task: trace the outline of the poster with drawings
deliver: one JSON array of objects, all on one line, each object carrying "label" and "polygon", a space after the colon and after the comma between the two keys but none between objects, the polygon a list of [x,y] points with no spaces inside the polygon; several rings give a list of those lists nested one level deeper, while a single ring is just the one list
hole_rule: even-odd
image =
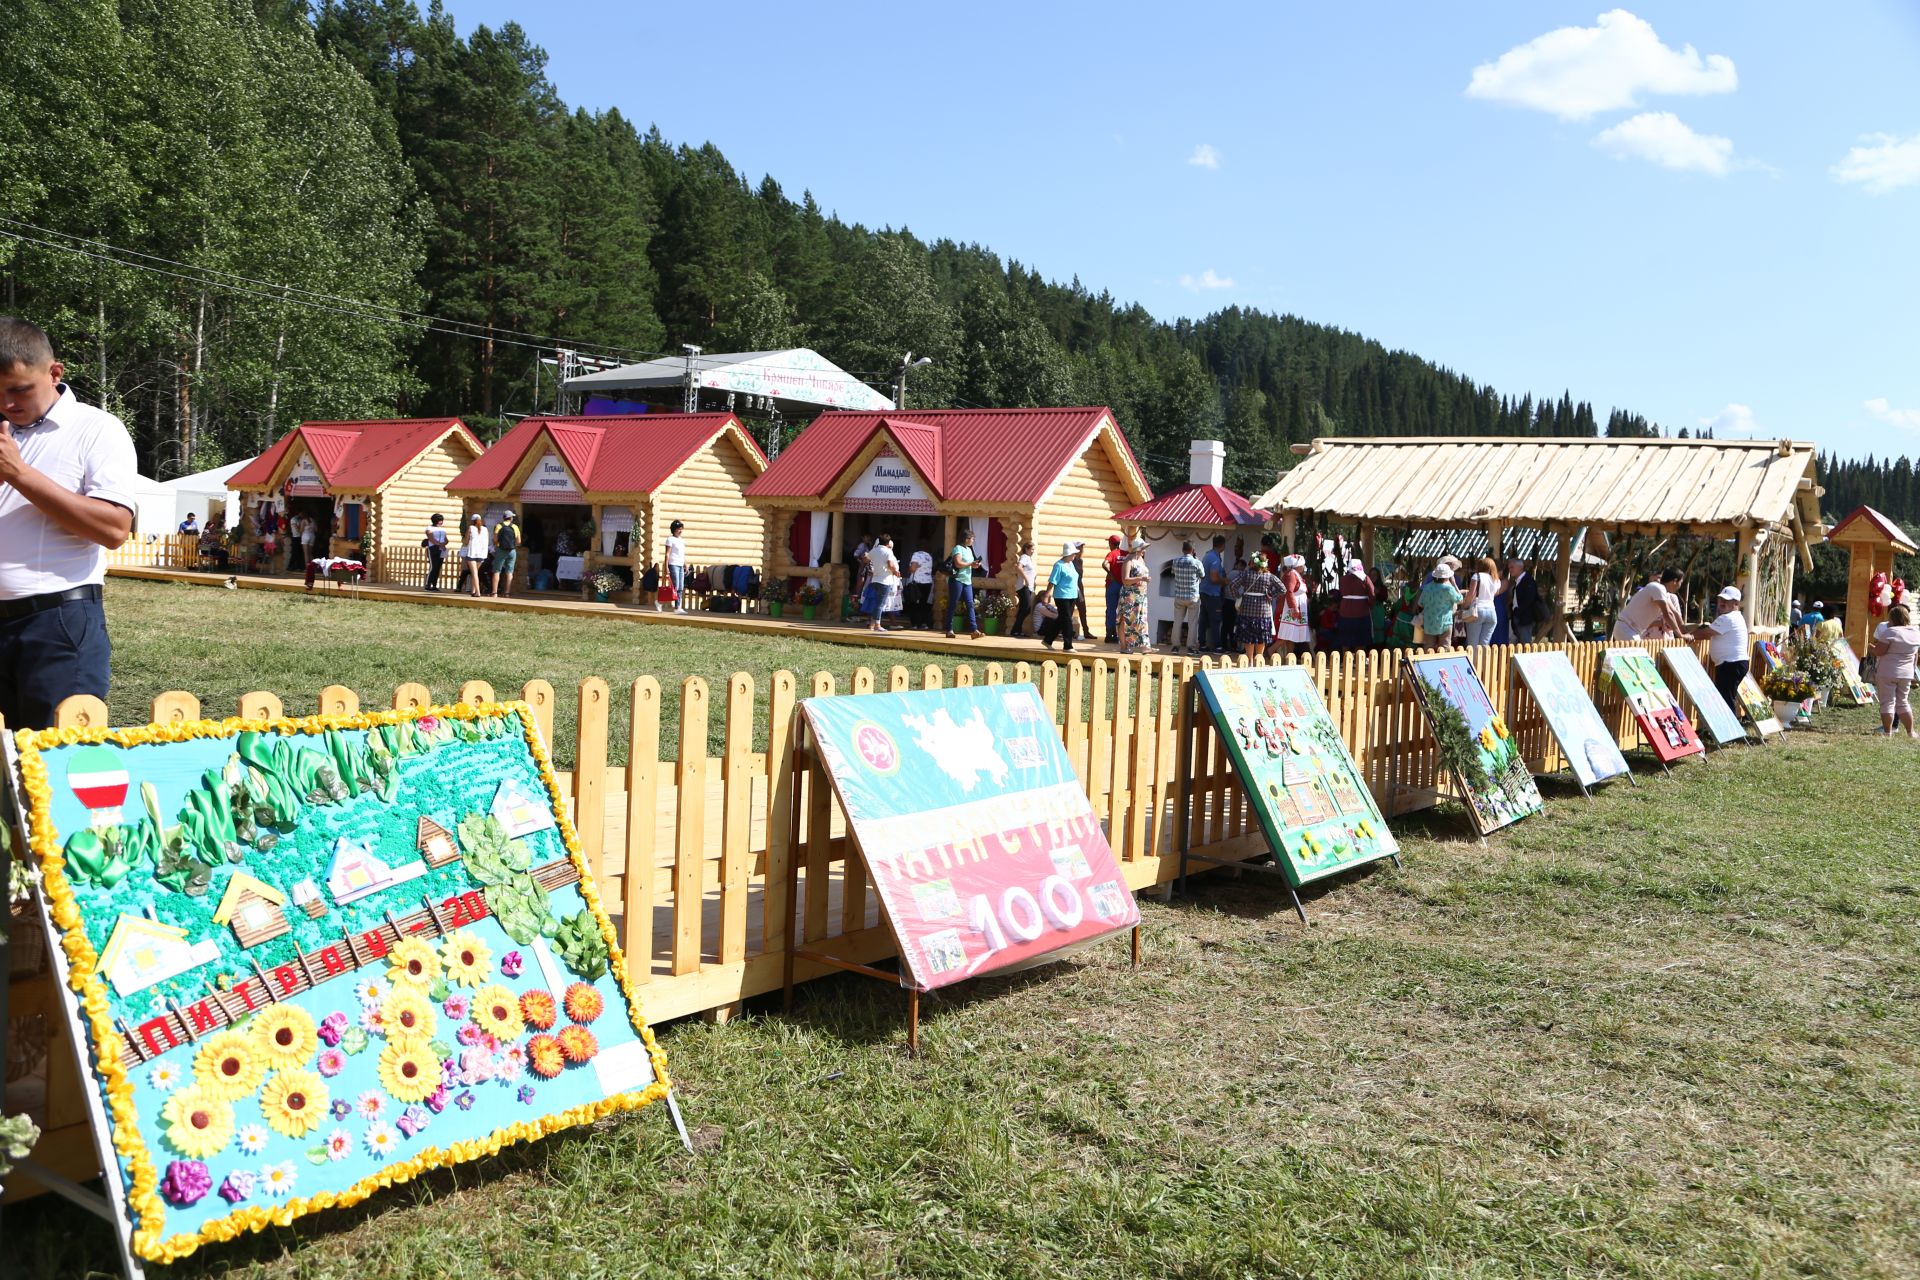
[{"label": "poster with drawings", "polygon": [[1630,770],[1613,734],[1599,714],[1565,652],[1515,654],[1513,664],[1530,690],[1572,771],[1583,786],[1590,788]]}]

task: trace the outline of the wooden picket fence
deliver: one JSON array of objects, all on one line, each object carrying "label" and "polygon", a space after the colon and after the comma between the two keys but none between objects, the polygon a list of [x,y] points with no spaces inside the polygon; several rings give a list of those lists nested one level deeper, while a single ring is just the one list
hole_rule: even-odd
[{"label": "wooden picket fence", "polygon": [[196,569],[199,564],[198,536],[169,533],[150,538],[134,537],[119,547],[108,551],[108,567],[113,568],[159,568]]},{"label": "wooden picket fence", "polygon": [[[860,669],[844,684],[825,671],[804,679],[780,670],[763,690],[744,672],[717,688],[694,676],[669,689],[645,675],[619,693],[631,707],[626,766],[609,766],[609,714],[616,691],[596,676],[578,684],[573,770],[559,775],[587,862],[617,927],[647,1016],[655,1023],[699,1013],[731,1011],[741,1000],[780,988],[788,928],[813,948],[872,963],[896,952],[859,858],[849,856],[844,815],[796,712],[800,699],[943,686],[940,667]],[[1103,658],[1087,663],[959,666],[952,685],[1035,683],[1132,889],[1166,886],[1177,876],[1182,828],[1194,853],[1227,860],[1258,856],[1267,846],[1191,675],[1216,660]],[[1306,665],[1375,797],[1388,814],[1409,813],[1455,793],[1406,684],[1400,652],[1317,654]],[[1469,651],[1474,665],[1537,773],[1566,766],[1542,716],[1509,661],[1516,652],[1564,651],[1625,749],[1640,743],[1625,702],[1597,679],[1604,643],[1491,647]],[[40,1160],[84,1177],[93,1162],[78,1085],[54,1015],[47,1030],[52,1044]],[[551,743],[556,689],[537,679],[518,690],[497,690],[481,680],[441,692],[413,682],[393,690],[396,708],[524,698]],[[225,713],[271,718],[287,709],[277,693],[250,692],[230,708],[206,707],[190,692],[167,692],[153,699],[150,718],[163,724]],[[55,1014],[51,980],[43,975],[13,984],[15,1013]],[[63,727],[118,721],[97,698],[72,698],[59,709]],[[354,690],[336,684],[320,691],[313,710],[349,715],[362,707]],[[678,717],[678,753],[663,760],[659,732],[665,716]],[[823,976],[830,970],[803,960],[796,965],[797,981]],[[720,716],[724,750],[709,753],[709,726]],[[788,900],[789,870],[798,864],[798,901]]]}]

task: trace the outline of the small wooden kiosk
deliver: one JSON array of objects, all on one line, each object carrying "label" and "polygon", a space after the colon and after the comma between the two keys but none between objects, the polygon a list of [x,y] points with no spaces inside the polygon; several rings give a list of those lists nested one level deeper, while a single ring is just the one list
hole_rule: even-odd
[{"label": "small wooden kiosk", "polygon": [[[1864,656],[1870,643],[1872,626],[1870,604],[1872,579],[1882,572],[1893,578],[1895,555],[1911,556],[1917,553],[1915,543],[1899,526],[1877,510],[1863,505],[1836,523],[1827,534],[1827,542],[1846,548],[1849,554],[1848,590],[1844,621],[1845,633],[1857,653]],[[1920,591],[1920,583],[1908,583],[1910,590]]]},{"label": "small wooden kiosk", "polygon": [[360,558],[375,581],[419,582],[425,573],[425,554],[418,546],[431,514],[442,512],[453,518],[445,486],[484,451],[479,439],[455,417],[382,421],[308,422],[300,425],[231,477],[228,487],[244,496],[240,564],[248,561],[259,541],[259,517],[264,505],[273,505],[281,519],[270,571],[287,566],[286,519],[299,512],[317,520],[329,536],[315,539],[314,554]]},{"label": "small wooden kiosk", "polygon": [[[1120,513],[1153,496],[1110,410],[1103,407],[822,413],[747,490],[747,502],[768,516],[762,562],[767,578],[817,579],[830,595],[831,616],[837,617],[849,587],[849,557],[861,538],[889,532],[904,572],[915,550],[927,550],[938,562],[965,526],[976,531],[975,551],[993,571],[975,578],[976,589],[1011,589],[1017,580],[1013,562],[1024,539],[1034,540],[1037,571],[1043,576],[1066,540],[1084,541],[1096,565]],[[936,574],[936,612],[944,607],[945,579]]]},{"label": "small wooden kiosk", "polygon": [[477,513],[490,529],[510,509],[521,526],[525,551],[518,558],[513,589],[525,589],[537,574],[553,574],[553,588],[591,597],[589,580],[596,569],[608,566],[630,574],[633,582],[618,597],[637,604],[644,569],[659,562],[672,520],[684,521],[689,571],[729,564],[759,565],[764,538],[765,516],[746,502],[745,488],[768,467],[764,455],[732,413],[529,418],[520,423],[446,487],[464,506],[460,529]]}]

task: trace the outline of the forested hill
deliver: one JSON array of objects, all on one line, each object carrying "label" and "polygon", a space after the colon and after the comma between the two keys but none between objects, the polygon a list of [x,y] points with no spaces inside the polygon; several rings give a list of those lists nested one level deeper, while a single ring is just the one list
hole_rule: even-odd
[{"label": "forested hill", "polygon": [[1061,285],[983,247],[847,223],[769,177],[753,184],[714,147],[676,144],[614,112],[569,109],[545,74],[545,57],[516,25],[460,37],[437,2],[423,14],[411,0],[13,0],[9,75],[0,79],[0,139],[17,179],[0,186],[0,245],[8,307],[48,324],[82,392],[115,406],[137,427],[145,466],[162,477],[247,454],[303,418],[458,413],[484,430],[534,407],[536,355],[560,342],[622,358],[645,358],[693,342],[718,351],[807,345],[880,384],[907,350],[935,357],[909,384],[912,405],[1111,404],[1157,486],[1184,480],[1188,440],[1208,434],[1227,439],[1230,483],[1257,493],[1291,457],[1286,446],[1319,434],[1649,434],[1659,430],[1638,416],[1485,385],[1347,330],[1235,308],[1171,325],[1076,281]]}]

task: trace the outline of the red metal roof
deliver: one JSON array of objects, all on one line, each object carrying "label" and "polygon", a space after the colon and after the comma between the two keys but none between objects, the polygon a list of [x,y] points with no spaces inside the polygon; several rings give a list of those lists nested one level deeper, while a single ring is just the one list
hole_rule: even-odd
[{"label": "red metal roof", "polygon": [[386,483],[452,429],[467,441],[477,456],[484,447],[458,418],[444,418],[302,423],[238,472],[227,483],[235,489],[260,489],[270,485],[283,460],[296,445],[302,446],[313,461],[328,489],[346,492],[372,492]]},{"label": "red metal roof", "polygon": [[1857,521],[1865,523],[1877,530],[1883,537],[1898,547],[1911,549],[1915,545],[1913,540],[1889,518],[1872,507],[1863,505],[1838,522],[1827,531],[1827,540],[1832,541],[1839,532]]},{"label": "red metal roof", "polygon": [[[944,503],[1037,503],[1093,441],[1102,423],[1112,424],[1111,410],[1101,407],[1069,408],[957,409],[883,413],[832,411],[821,414],[747,489],[749,496],[809,498],[826,494],[879,429],[887,432]],[[1152,495],[1123,435],[1110,425],[1120,456],[1123,482],[1144,500]]]},{"label": "red metal roof", "polygon": [[731,428],[759,467],[765,467],[764,455],[733,414],[722,413],[525,418],[448,486],[449,493],[498,493],[509,485],[515,472],[543,441],[549,440],[580,484],[583,495],[652,493],[712,439]]},{"label": "red metal roof", "polygon": [[1233,491],[1217,485],[1189,483],[1119,514],[1117,521],[1128,524],[1184,525],[1231,527],[1247,525],[1262,526],[1266,523],[1265,515],[1251,506],[1247,499]]}]

